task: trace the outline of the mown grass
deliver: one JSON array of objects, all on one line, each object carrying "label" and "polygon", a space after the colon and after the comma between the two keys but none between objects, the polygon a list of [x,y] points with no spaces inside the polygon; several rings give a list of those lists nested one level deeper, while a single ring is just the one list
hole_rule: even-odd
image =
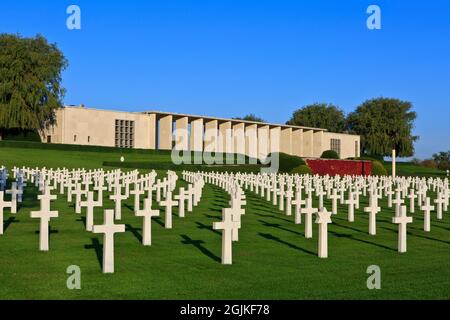
[{"label": "mown grass", "polygon": [[[50,252],[38,252],[39,221],[30,217],[30,211],[38,209],[37,192],[33,187],[27,188],[24,205],[14,217],[5,209],[5,234],[0,237],[0,299],[450,299],[450,293],[450,220],[448,212],[441,221],[433,214],[430,234],[423,232],[422,213],[413,214],[414,222],[408,226],[408,252],[402,255],[397,252],[397,226],[391,223],[393,209],[386,209],[386,201],[381,202],[383,210],[378,216],[378,235],[368,236],[368,217],[362,210],[369,200],[363,198],[354,223],[347,222],[347,208],[341,205],[329,228],[329,259],[317,258],[317,225],[313,230],[313,239],[304,239],[304,225],[294,225],[292,216],[287,216],[269,203],[252,193],[248,193],[248,203],[239,236],[239,242],[233,243],[233,266],[220,265],[221,235],[212,229],[212,222],[220,220],[222,208],[228,205],[228,195],[216,186],[206,185],[202,200],[192,213],[183,218],[178,218],[176,209],[172,231],[163,228],[164,213],[153,221],[153,246],[145,247],[140,244],[142,219],[132,215],[133,198],[124,202],[122,223],[127,226],[127,231],[115,237],[116,274],[104,275],[101,271],[102,236],[86,232],[82,215],[75,214],[73,207],[60,194],[51,207],[59,211],[59,217],[51,220]],[[118,159],[121,153],[70,152],[0,148],[0,163],[9,167],[16,165],[79,168],[98,168],[103,161]],[[79,265],[82,273],[82,290],[68,290],[66,268],[71,265]],[[371,265],[381,266],[382,290],[367,290],[367,267]],[[95,211],[96,224],[103,222],[102,208]],[[129,155],[125,157],[138,161],[149,159],[145,155]],[[105,196],[105,208],[113,208],[113,203]]]}]

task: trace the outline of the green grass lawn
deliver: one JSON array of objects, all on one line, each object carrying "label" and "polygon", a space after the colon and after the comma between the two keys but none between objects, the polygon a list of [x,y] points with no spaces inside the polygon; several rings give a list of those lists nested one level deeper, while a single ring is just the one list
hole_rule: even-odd
[{"label": "green grass lawn", "polygon": [[[397,162],[396,167],[396,171],[397,175],[402,176],[415,176],[436,177],[445,178],[447,172],[440,170],[421,166],[406,162]],[[393,173],[392,172],[392,163],[386,161],[385,166],[389,174]]]},{"label": "green grass lawn", "polygon": [[[228,196],[222,189],[206,184],[202,201],[186,218],[179,218],[175,209],[172,231],[163,228],[164,213],[152,223],[153,244],[150,248],[141,245],[142,219],[134,216],[132,210],[133,198],[124,203],[122,223],[126,225],[126,232],[115,236],[115,275],[105,275],[101,273],[102,236],[86,232],[82,215],[75,214],[73,205],[67,203],[64,197],[59,195],[52,208],[59,211],[59,218],[51,220],[50,251],[46,253],[38,251],[39,234],[39,219],[30,219],[30,211],[38,209],[37,190],[31,187],[26,189],[24,205],[16,216],[5,213],[5,234],[0,237],[0,299],[342,299],[450,299],[450,218],[448,212],[440,222],[432,215],[431,233],[424,233],[421,213],[414,214],[414,222],[408,226],[408,253],[402,254],[397,253],[397,226],[391,223],[392,211],[382,202],[383,212],[378,215],[377,237],[368,235],[368,216],[361,210],[368,202],[364,197],[354,223],[347,222],[347,208],[342,206],[329,227],[329,259],[317,258],[317,226],[313,230],[313,239],[304,239],[304,225],[295,225],[292,217],[287,216],[255,194],[248,193],[248,203],[239,234],[240,240],[233,244],[233,266],[220,265],[221,247],[221,233],[212,230],[212,223],[221,219],[221,208],[227,205]],[[104,160],[117,161],[121,153],[77,152],[0,148],[0,165],[99,168]],[[82,273],[82,289],[73,291],[66,288],[66,268],[71,265],[79,265]],[[381,269],[381,290],[368,290],[366,268],[371,265],[378,265]],[[156,155],[126,154],[126,158],[136,161],[158,159]],[[102,209],[95,210],[95,223],[102,223]],[[113,208],[113,202],[105,200],[105,208]],[[159,160],[168,160],[166,155]]]}]

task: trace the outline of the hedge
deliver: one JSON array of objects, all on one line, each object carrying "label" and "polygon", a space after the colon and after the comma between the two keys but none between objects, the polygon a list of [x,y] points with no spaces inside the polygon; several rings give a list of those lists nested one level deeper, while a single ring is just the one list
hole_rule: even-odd
[{"label": "hedge", "polygon": [[323,152],[320,158],[325,159],[340,159],[340,158],[336,151],[332,150],[327,150]]},{"label": "hedge", "polygon": [[387,176],[388,174],[388,173],[386,169],[380,161],[378,161],[374,160],[373,162],[372,160],[372,173],[370,174],[377,176]]},{"label": "hedge", "polygon": [[290,174],[299,174],[301,175],[306,174],[312,174],[312,170],[310,169],[308,165],[301,165],[291,170]]},{"label": "hedge", "polygon": [[261,165],[246,164],[244,165],[236,165],[232,166],[228,165],[203,165],[189,164],[177,165],[172,163],[150,162],[124,162],[108,161],[104,161],[102,166],[111,167],[133,169],[161,170],[166,170],[179,171],[183,170],[194,171],[212,171],[227,172],[258,173],[262,167]]},{"label": "hedge", "polygon": [[295,168],[302,165],[306,165],[305,161],[301,158],[297,156],[289,155],[285,153],[274,153],[269,156],[273,158],[273,157],[278,155],[279,163],[279,171],[281,172],[288,173],[292,171]]}]

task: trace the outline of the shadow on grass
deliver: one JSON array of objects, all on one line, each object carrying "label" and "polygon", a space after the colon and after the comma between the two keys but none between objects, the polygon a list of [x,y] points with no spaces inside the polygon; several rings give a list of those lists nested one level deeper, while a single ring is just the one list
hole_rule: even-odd
[{"label": "shadow on grass", "polygon": [[274,214],[263,214],[254,212],[252,213],[261,217],[270,218],[272,218],[282,220],[286,222],[292,222],[291,220],[283,218]]},{"label": "shadow on grass", "polygon": [[81,215],[80,219],[75,220],[78,222],[82,222],[83,223],[85,228],[86,228],[86,217],[82,216]]},{"label": "shadow on grass", "polygon": [[[51,226],[49,224],[48,228],[49,238],[51,234],[56,234],[60,232],[57,230],[52,230]],[[40,234],[40,230],[36,230],[35,233],[36,234]]]},{"label": "shadow on grass", "polygon": [[354,231],[359,233],[366,234],[368,233],[364,231],[353,227],[348,226],[338,223],[335,221],[334,220],[333,225],[334,225],[338,227]]},{"label": "shadow on grass", "polygon": [[4,222],[4,230],[2,231],[6,232],[11,225],[11,224],[20,222],[20,221],[15,219],[15,217],[10,217],[9,219]]},{"label": "shadow on grass", "polygon": [[285,241],[280,239],[281,238],[276,237],[271,234],[262,233],[258,233],[258,235],[266,239],[274,241],[287,246],[293,249],[304,252],[305,253],[313,255],[317,255],[317,253],[313,252],[303,248],[299,247],[298,246]]},{"label": "shadow on grass", "polygon": [[163,222],[161,217],[157,217],[153,218],[154,223],[155,222],[164,228],[164,222]]},{"label": "shadow on grass", "polygon": [[398,250],[395,248],[390,247],[388,246],[362,239],[356,238],[353,235],[349,234],[342,234],[332,231],[327,231],[331,234],[336,237],[341,238],[346,238],[360,242],[374,246],[384,249],[397,252]]},{"label": "shadow on grass", "polygon": [[221,217],[220,216],[216,216],[208,214],[204,214],[205,217],[216,220],[221,220]]},{"label": "shadow on grass", "polygon": [[194,240],[189,237],[190,236],[184,235],[179,235],[184,239],[180,242],[187,245],[191,245],[200,250],[203,254],[217,262],[221,262],[221,258],[217,256],[209,250],[202,244],[206,243],[202,240]]},{"label": "shadow on grass", "polygon": [[304,236],[304,234],[303,233],[288,229],[284,227],[283,227],[279,224],[269,223],[265,221],[261,220],[258,220],[259,222],[263,224],[264,227],[268,227],[277,228],[277,229],[292,233],[296,234],[297,235]]},{"label": "shadow on grass", "polygon": [[126,232],[131,232],[134,236],[141,244],[143,239],[142,235],[139,231],[143,230],[140,228],[135,228],[131,225],[130,224],[126,224]]},{"label": "shadow on grass", "polygon": [[130,211],[134,213],[134,207],[129,204],[124,204],[124,208],[125,207],[130,210]]},{"label": "shadow on grass", "polygon": [[450,244],[450,241],[447,241],[426,236],[417,234],[411,232],[407,232],[407,234],[413,236],[429,240],[434,241],[440,242],[446,244]]},{"label": "shadow on grass", "polygon": [[220,231],[212,229],[212,226],[209,226],[204,224],[200,222],[195,222],[197,226],[198,229],[205,229],[212,232],[217,234],[221,236],[223,234]]},{"label": "shadow on grass", "polygon": [[102,263],[103,257],[103,246],[102,246],[97,238],[91,238],[91,244],[87,245],[84,246],[84,248],[89,250],[94,249],[96,254],[97,259],[100,266],[100,269],[102,269],[103,265],[102,267],[103,261]]}]

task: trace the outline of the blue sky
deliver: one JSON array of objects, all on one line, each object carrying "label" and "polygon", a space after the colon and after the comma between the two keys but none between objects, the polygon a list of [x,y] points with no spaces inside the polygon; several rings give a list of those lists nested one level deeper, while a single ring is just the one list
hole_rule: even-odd
[{"label": "blue sky", "polygon": [[[59,46],[71,64],[62,77],[67,91],[65,104],[84,104],[89,107],[139,111],[151,109],[225,117],[243,116],[248,113],[259,115],[268,121],[284,123],[296,108],[314,102],[334,103],[348,113],[367,99],[380,96],[393,97],[411,101],[418,116],[414,133],[421,137],[416,146],[416,155],[421,158],[430,157],[432,153],[450,149],[450,0],[411,1],[317,0],[304,1],[266,0],[162,1],[99,1],[3,0],[0,4],[0,32],[17,33],[30,36],[40,33]],[[366,28],[366,9],[371,3],[381,7],[382,29],[373,31]],[[76,3],[81,9],[81,30],[66,29],[66,7]]]}]

